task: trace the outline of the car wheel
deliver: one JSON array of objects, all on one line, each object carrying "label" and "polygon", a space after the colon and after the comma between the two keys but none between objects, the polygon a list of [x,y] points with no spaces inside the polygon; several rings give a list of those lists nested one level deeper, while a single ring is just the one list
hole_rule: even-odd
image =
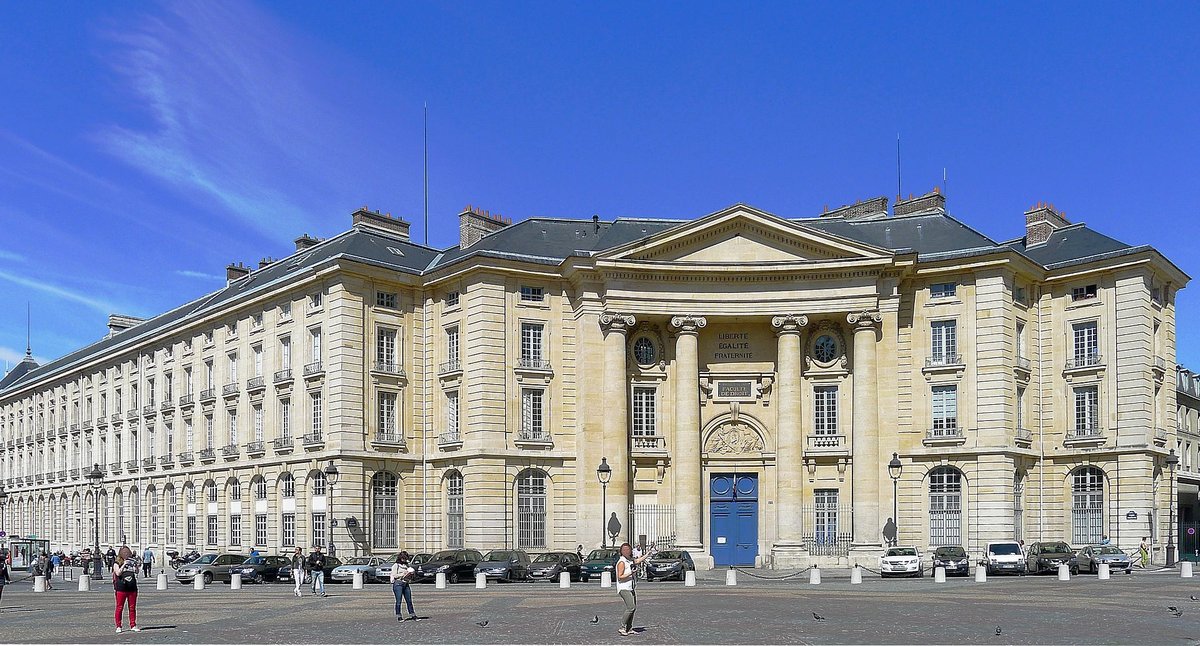
[{"label": "car wheel", "polygon": [[210,585],[213,581],[213,574],[210,572],[205,572],[202,577],[205,585]]},{"label": "car wheel", "polygon": [[457,584],[459,581],[459,576],[457,572],[451,572],[447,577],[447,581],[451,584]]},{"label": "car wheel", "polygon": [[586,572],[585,573],[581,573],[580,577],[581,581],[585,583],[589,582],[590,577],[589,576]]}]

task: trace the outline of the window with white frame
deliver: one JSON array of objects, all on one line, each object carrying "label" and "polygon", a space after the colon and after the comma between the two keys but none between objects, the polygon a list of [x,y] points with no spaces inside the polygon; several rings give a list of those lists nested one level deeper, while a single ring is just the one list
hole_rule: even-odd
[{"label": "window with white frame", "polygon": [[215,514],[209,514],[206,519],[207,521],[207,540],[206,544],[214,546],[218,544],[218,526],[217,522],[218,516]]},{"label": "window with white frame", "polygon": [[279,305],[279,319],[282,321],[291,320],[291,312],[292,306],[291,302],[285,302]]},{"label": "window with white frame", "polygon": [[1015,411],[1016,427],[1019,429],[1025,429],[1025,399],[1026,389],[1020,386],[1016,391],[1015,406],[1016,410]]},{"label": "window with white frame", "polygon": [[545,391],[540,388],[523,388],[521,392],[522,411],[521,422],[521,439],[534,440],[547,439],[543,421],[544,411],[544,399]]},{"label": "window with white frame", "polygon": [[208,359],[204,363],[206,371],[206,388],[210,390],[215,388],[215,374],[214,363],[212,359]]},{"label": "window with white frame", "polygon": [[376,306],[382,308],[395,309],[397,306],[397,293],[393,292],[376,291]]},{"label": "window with white frame", "polygon": [[168,519],[167,542],[171,544],[176,544],[178,539],[177,526],[179,512],[178,503],[178,499],[176,491],[173,487],[168,487],[165,491],[168,507]]},{"label": "window with white frame", "polygon": [[228,429],[228,436],[229,444],[235,445],[239,444],[238,421],[237,413],[236,409],[230,409],[227,411]]},{"label": "window with white frame", "polygon": [[446,504],[447,546],[451,548],[462,548],[464,544],[464,480],[462,474],[457,471],[451,471],[446,477],[447,505]]},{"label": "window with white frame", "polygon": [[456,369],[459,364],[459,352],[460,348],[459,333],[459,328],[455,326],[446,329],[446,354],[447,362],[451,369]]},{"label": "window with white frame", "polygon": [[532,286],[524,285],[520,289],[520,300],[523,302],[543,302],[544,298],[544,288]]},{"label": "window with white frame", "polygon": [[377,329],[376,357],[376,361],[378,369],[388,372],[394,372],[397,365],[396,340],[398,332],[394,329],[381,327]]},{"label": "window with white frame", "polygon": [[310,393],[311,415],[311,433],[319,437],[323,430],[323,403],[321,391],[314,391]]},{"label": "window with white frame", "polygon": [[161,543],[160,528],[160,517],[159,500],[157,490],[152,487],[148,489],[147,496],[150,500],[148,505],[150,512],[150,541],[154,543]]},{"label": "window with white frame", "polygon": [[205,416],[206,432],[206,448],[212,450],[215,446],[215,428],[214,419],[212,415]]},{"label": "window with white frame", "polygon": [[814,489],[815,531],[814,540],[817,545],[836,545],[838,541],[838,521],[839,491],[835,489]]},{"label": "window with white frame", "polygon": [[1092,365],[1099,362],[1098,326],[1096,321],[1088,321],[1072,325],[1073,341],[1073,356],[1076,365]]},{"label": "window with white frame", "polygon": [[312,496],[317,497],[325,496],[327,492],[327,482],[324,473],[317,471],[311,475],[311,484]]},{"label": "window with white frame", "polygon": [[253,349],[254,376],[259,377],[263,376],[263,349],[261,345],[256,345]]},{"label": "window with white frame", "polygon": [[929,474],[929,504],[930,524],[929,528],[930,546],[962,545],[962,473],[956,469],[949,467],[937,467]]},{"label": "window with white frame", "polygon": [[1098,385],[1074,387],[1074,402],[1075,430],[1076,434],[1087,435],[1099,433],[1099,408]]},{"label": "window with white frame", "polygon": [[641,437],[657,437],[656,388],[639,386],[633,388],[632,407],[631,433],[634,438]]},{"label": "window with white frame", "polygon": [[190,417],[185,419],[184,423],[185,425],[185,440],[184,451],[190,451],[194,450],[194,431],[192,419]]},{"label": "window with white frame", "polygon": [[257,313],[251,316],[251,326],[252,330],[261,330],[263,326],[263,313]]},{"label": "window with white frame", "polygon": [[520,475],[517,482],[518,548],[526,549],[546,547],[546,515],[547,477],[544,471],[529,469]]},{"label": "window with white frame", "polygon": [[378,431],[381,436],[386,439],[390,439],[394,438],[396,431],[396,410],[397,394],[393,392],[380,391],[377,396],[378,406]]},{"label": "window with white frame", "polygon": [[291,405],[290,398],[281,398],[279,402],[279,423],[280,437],[286,440],[291,438]]},{"label": "window with white frame", "polygon": [[953,385],[933,386],[931,393],[932,431],[934,436],[953,436],[958,435],[957,413],[957,387]]},{"label": "window with white frame", "polygon": [[280,476],[281,497],[285,499],[295,499],[295,478],[289,473],[285,473]]},{"label": "window with white frame", "polygon": [[290,512],[281,514],[282,540],[283,547],[295,547],[296,541],[295,512]]},{"label": "window with white frame", "polygon": [[931,322],[931,358],[933,363],[942,365],[958,363],[957,355],[956,330],[956,321],[952,320]]},{"label": "window with white frame", "polygon": [[279,337],[280,357],[280,370],[291,370],[291,336],[283,336]]},{"label": "window with white frame", "polygon": [[1016,356],[1019,358],[1026,358],[1025,349],[1025,332],[1026,326],[1024,322],[1017,321],[1016,325],[1015,344]]},{"label": "window with white frame", "polygon": [[459,437],[459,392],[456,390],[446,392],[446,433],[451,437]]},{"label": "window with white frame", "polygon": [[451,291],[446,293],[445,300],[445,307],[448,308],[456,307],[459,305],[460,297],[460,293],[457,291]]},{"label": "window with white frame", "polygon": [[310,362],[320,362],[322,359],[322,334],[320,328],[310,328]]},{"label": "window with white frame", "polygon": [[819,386],[814,388],[814,434],[819,435],[836,435],[838,431],[838,386]]},{"label": "window with white frame", "polygon": [[308,311],[313,311],[322,307],[323,299],[323,294],[319,292],[312,294],[308,296]]},{"label": "window with white frame", "polygon": [[242,545],[242,532],[241,523],[242,517],[240,513],[231,513],[230,515],[229,538],[230,536],[229,545]]},{"label": "window with white frame", "polygon": [[313,512],[311,515],[311,523],[313,534],[313,545],[324,548],[326,539],[326,514],[323,512]]},{"label": "window with white frame", "polygon": [[957,283],[953,282],[944,282],[940,283],[935,283],[930,285],[930,296],[935,299],[946,298],[953,298],[956,293]]},{"label": "window with white frame", "polygon": [[375,548],[398,548],[398,506],[397,502],[398,486],[398,480],[396,475],[386,472],[381,472],[372,477],[372,541]]},{"label": "window with white frame", "polygon": [[268,533],[267,514],[259,514],[255,513],[255,540],[254,545],[259,546],[266,546],[268,541]]},{"label": "window with white frame", "polygon": [[1072,301],[1078,301],[1092,299],[1096,298],[1098,294],[1098,286],[1095,284],[1085,285],[1087,286],[1073,287],[1071,295]]},{"label": "window with white frame", "polygon": [[1072,545],[1087,545],[1100,543],[1106,533],[1103,509],[1104,499],[1104,473],[1098,467],[1086,466],[1076,470],[1072,477]]},{"label": "window with white frame", "polygon": [[253,408],[254,434],[254,441],[260,443],[264,441],[264,415],[261,405],[255,405]]},{"label": "window with white frame", "polygon": [[521,364],[526,367],[541,367],[543,359],[543,341],[544,325],[540,323],[527,323],[521,323]]}]

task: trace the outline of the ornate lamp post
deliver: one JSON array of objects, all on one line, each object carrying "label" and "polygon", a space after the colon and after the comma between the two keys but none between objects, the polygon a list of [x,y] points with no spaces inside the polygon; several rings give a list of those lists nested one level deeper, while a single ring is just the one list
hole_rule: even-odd
[{"label": "ornate lamp post", "polygon": [[898,481],[902,473],[903,465],[898,457],[898,453],[894,452],[892,458],[888,464],[888,471],[889,475],[893,481],[893,522],[896,527],[896,542],[898,543],[899,528],[898,519]]},{"label": "ornate lamp post", "polygon": [[611,478],[612,472],[611,468],[607,463],[606,457],[602,457],[602,461],[597,469],[597,477],[602,486],[602,547],[607,547],[607,533],[604,523],[607,518],[606,497],[606,491],[607,485]]},{"label": "ornate lamp post", "polygon": [[329,489],[327,496],[329,521],[327,524],[327,540],[328,546],[327,551],[330,557],[336,556],[333,538],[334,534],[333,527],[336,522],[336,517],[334,513],[333,500],[334,487],[339,479],[339,472],[331,459],[323,471],[327,481]]},{"label": "ornate lamp post", "polygon": [[1179,458],[1175,453],[1174,449],[1171,449],[1166,461],[1170,474],[1169,478],[1170,496],[1170,518],[1168,532],[1168,543],[1166,549],[1166,563],[1167,567],[1171,567],[1175,565],[1175,550],[1174,535],[1176,531],[1174,493],[1175,486],[1174,471],[1179,462]]},{"label": "ornate lamp post", "polygon": [[98,464],[94,463],[93,469],[86,475],[93,493],[93,509],[94,543],[93,559],[90,578],[94,580],[102,580],[103,562],[100,549],[98,501],[104,475]]},{"label": "ornate lamp post", "polygon": [[6,523],[3,522],[6,517],[5,511],[9,494],[4,490],[2,485],[0,485],[0,524],[5,525],[5,531],[7,531]]}]

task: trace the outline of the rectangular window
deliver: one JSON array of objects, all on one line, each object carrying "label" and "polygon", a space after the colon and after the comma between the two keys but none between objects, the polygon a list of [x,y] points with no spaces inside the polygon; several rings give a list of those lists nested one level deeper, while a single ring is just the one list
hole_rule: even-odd
[{"label": "rectangular window", "polygon": [[546,544],[546,488],[545,475],[541,473],[535,475],[531,474],[519,479],[517,484],[518,548],[544,548]]},{"label": "rectangular window", "polygon": [[193,424],[191,418],[185,419],[185,444],[183,448],[186,451],[190,451],[194,450],[194,433]]},{"label": "rectangular window", "polygon": [[173,490],[168,489],[167,494],[169,498],[168,503],[168,543],[173,544],[177,543],[178,500],[176,495]]},{"label": "rectangular window", "polygon": [[456,475],[447,479],[447,545],[451,548],[462,548],[464,544],[464,482],[461,475]]},{"label": "rectangular window", "polygon": [[945,282],[941,283],[935,283],[930,286],[930,294],[931,298],[951,298],[955,297],[957,284],[954,282]]},{"label": "rectangular window", "polygon": [[173,374],[164,375],[163,392],[164,403],[169,405],[173,403]]},{"label": "rectangular window", "polygon": [[815,489],[814,494],[815,520],[814,527],[815,533],[814,540],[817,545],[836,545],[838,538],[838,517],[839,491],[835,489]]},{"label": "rectangular window", "polygon": [[280,432],[280,436],[285,439],[291,439],[290,417],[291,411],[290,398],[285,398],[280,400],[279,408],[280,414],[280,420],[279,424]]},{"label": "rectangular window", "polygon": [[290,336],[279,337],[280,349],[280,370],[290,370],[291,366],[291,349]]},{"label": "rectangular window", "polygon": [[230,514],[230,545],[240,546],[242,543],[241,524],[242,516],[239,514]]},{"label": "rectangular window", "polygon": [[394,372],[397,363],[396,346],[396,341],[397,331],[393,329],[383,328],[378,328],[377,333],[376,356],[377,367],[383,371]]},{"label": "rectangular window", "polygon": [[254,429],[254,442],[264,442],[264,418],[263,411],[261,406],[256,405],[253,409]]},{"label": "rectangular window", "polygon": [[326,537],[326,515],[322,512],[315,512],[311,514],[312,525],[312,544],[324,548]]},{"label": "rectangular window", "polygon": [[1073,339],[1073,354],[1075,365],[1080,366],[1093,365],[1099,362],[1098,327],[1096,321],[1090,321],[1072,325]]},{"label": "rectangular window", "polygon": [[229,444],[238,445],[238,422],[236,410],[228,410],[228,434]]},{"label": "rectangular window", "polygon": [[398,536],[397,529],[398,521],[397,488],[395,477],[374,482],[372,490],[372,542],[375,548],[398,548]]},{"label": "rectangular window", "polygon": [[386,438],[392,436],[396,430],[396,403],[397,397],[396,393],[390,392],[378,392],[378,409],[377,413],[378,429],[379,433]]},{"label": "rectangular window", "polygon": [[147,379],[147,399],[146,404],[149,406],[155,406],[155,379]]},{"label": "rectangular window", "polygon": [[206,373],[206,388],[210,390],[215,388],[215,373],[213,360],[209,359],[204,362]]},{"label": "rectangular window", "polygon": [[322,337],[320,328],[314,328],[310,330],[310,339],[311,343],[310,348],[310,360],[313,362],[318,362],[322,360]]},{"label": "rectangular window", "polygon": [[1076,434],[1089,435],[1099,432],[1099,403],[1097,386],[1085,386],[1074,388],[1075,420]]},{"label": "rectangular window", "polygon": [[282,537],[282,545],[285,547],[294,547],[296,539],[295,517],[295,513],[285,513],[281,515]]},{"label": "rectangular window", "polygon": [[376,306],[384,308],[395,309],[397,306],[397,294],[393,292],[376,292]]},{"label": "rectangular window", "polygon": [[279,307],[279,319],[282,321],[291,320],[291,307],[292,307],[290,302],[284,302]]},{"label": "rectangular window", "polygon": [[539,323],[521,323],[521,362],[524,367],[540,367],[543,359],[543,339],[544,325]]},{"label": "rectangular window", "polygon": [[235,338],[237,334],[237,323],[233,322],[226,325],[226,338],[229,339]]},{"label": "rectangular window", "polygon": [[218,535],[217,516],[213,514],[207,515],[207,545],[216,546],[218,543]]},{"label": "rectangular window", "polygon": [[447,362],[456,369],[459,362],[459,331],[458,327],[451,327],[446,330],[446,352]]},{"label": "rectangular window", "polygon": [[214,332],[210,330],[204,333],[204,342],[206,346],[211,346],[214,342]]},{"label": "rectangular window", "polygon": [[188,545],[196,545],[197,541],[197,517],[193,515],[188,515],[186,523],[186,541]]},{"label": "rectangular window", "polygon": [[1016,356],[1019,358],[1026,358],[1024,337],[1026,324],[1022,322],[1016,322],[1016,329],[1015,342]]},{"label": "rectangular window", "polygon": [[214,418],[210,415],[205,417],[206,427],[206,449],[212,449],[215,447],[215,429]]},{"label": "rectangular window", "polygon": [[231,353],[227,355],[228,371],[229,379],[228,383],[236,383],[238,379],[237,364],[237,353]]},{"label": "rectangular window", "polygon": [[309,296],[308,303],[308,310],[313,311],[318,309],[322,307],[323,299],[323,294],[318,292]]},{"label": "rectangular window", "polygon": [[956,337],[956,321],[950,320],[948,321],[936,321],[931,323],[931,359],[935,364],[944,365],[958,363]]},{"label": "rectangular window", "polygon": [[452,437],[457,437],[459,434],[459,394],[457,390],[446,392],[446,432]]},{"label": "rectangular window", "polygon": [[1026,388],[1018,388],[1016,392],[1016,427],[1019,429],[1025,429],[1025,398]]},{"label": "rectangular window", "polygon": [[543,406],[544,398],[544,389],[524,388],[521,393],[522,399],[521,439],[545,439],[545,430],[543,422],[544,410]]},{"label": "rectangular window", "polygon": [[1084,286],[1072,288],[1071,301],[1076,301],[1092,299],[1096,298],[1098,294],[1098,288],[1096,284],[1092,284]]},{"label": "rectangular window", "polygon": [[259,546],[266,546],[268,542],[267,519],[267,514],[255,514],[255,541],[254,545]]},{"label": "rectangular window", "polygon": [[457,307],[459,304],[459,299],[460,295],[458,291],[452,291],[446,293],[445,300],[445,307],[448,308]]},{"label": "rectangular window", "polygon": [[258,345],[253,348],[254,376],[259,377],[263,375],[263,350],[261,345]]},{"label": "rectangular window", "polygon": [[252,330],[258,330],[262,329],[263,325],[263,314],[258,313],[251,316],[251,324]]},{"label": "rectangular window", "polygon": [[931,403],[933,435],[953,436],[958,434],[957,428],[957,386],[937,386],[932,389]]},{"label": "rectangular window", "polygon": [[633,391],[632,404],[632,415],[631,432],[634,437],[657,437],[656,410],[656,389],[649,387],[635,387]]},{"label": "rectangular window", "polygon": [[310,394],[311,412],[311,432],[315,435],[319,437],[323,430],[323,415],[322,396],[320,392],[314,392]]},{"label": "rectangular window", "polygon": [[814,431],[816,435],[836,435],[838,431],[838,386],[821,386],[814,388]]},{"label": "rectangular window", "polygon": [[542,287],[526,286],[521,286],[520,290],[520,300],[523,302],[543,302],[544,296],[544,291]]}]

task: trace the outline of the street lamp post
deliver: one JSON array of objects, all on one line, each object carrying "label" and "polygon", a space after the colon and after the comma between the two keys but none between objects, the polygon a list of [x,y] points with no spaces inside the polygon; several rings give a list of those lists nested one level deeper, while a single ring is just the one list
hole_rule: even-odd
[{"label": "street lamp post", "polygon": [[6,519],[6,507],[9,494],[4,490],[2,485],[0,485],[0,525],[4,525],[6,533],[8,530],[7,524],[3,521]]},{"label": "street lamp post", "polygon": [[1175,564],[1175,550],[1174,535],[1176,531],[1175,520],[1175,513],[1174,492],[1175,486],[1174,471],[1179,462],[1179,458],[1175,453],[1174,449],[1171,449],[1166,461],[1169,468],[1170,505],[1170,518],[1168,532],[1168,543],[1166,549],[1166,563],[1167,567],[1173,567]]},{"label": "street lamp post", "polygon": [[94,552],[90,578],[94,580],[103,580],[102,572],[103,564],[100,548],[98,504],[99,492],[102,486],[103,474],[98,463],[94,463],[93,469],[88,473],[87,477],[93,493]]},{"label": "street lamp post", "polygon": [[903,465],[898,457],[898,453],[894,452],[892,458],[888,464],[888,471],[889,475],[893,481],[893,522],[896,528],[896,537],[894,540],[898,543],[899,526],[898,519],[898,481],[902,473]]},{"label": "street lamp post", "polygon": [[602,547],[607,547],[607,531],[605,527],[605,522],[607,519],[606,496],[606,491],[607,485],[611,478],[612,472],[611,468],[607,463],[606,457],[602,457],[602,461],[597,469],[597,477],[602,486],[602,514],[601,518],[602,536]]},{"label": "street lamp post", "polygon": [[340,473],[331,459],[329,463],[325,468],[324,472],[328,485],[327,504],[329,520],[327,524],[327,551],[330,557],[335,556],[335,550],[333,538],[334,535],[333,526],[336,521],[336,517],[334,513],[333,500],[334,487],[338,480]]}]

